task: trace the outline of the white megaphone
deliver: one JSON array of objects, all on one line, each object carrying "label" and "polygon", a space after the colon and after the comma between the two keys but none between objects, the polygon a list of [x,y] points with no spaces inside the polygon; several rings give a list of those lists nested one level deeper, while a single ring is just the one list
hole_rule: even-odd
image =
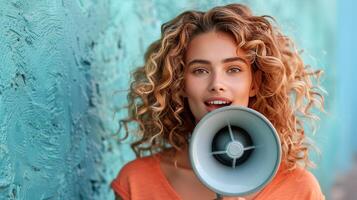
[{"label": "white megaphone", "polygon": [[269,120],[257,111],[246,107],[234,106],[227,106],[215,110],[205,115],[196,126],[190,140],[189,154],[192,167],[196,175],[204,185],[216,193],[218,198],[225,196],[245,196],[259,191],[265,187],[273,178],[277,172],[281,161],[281,149],[279,137],[275,129]]}]

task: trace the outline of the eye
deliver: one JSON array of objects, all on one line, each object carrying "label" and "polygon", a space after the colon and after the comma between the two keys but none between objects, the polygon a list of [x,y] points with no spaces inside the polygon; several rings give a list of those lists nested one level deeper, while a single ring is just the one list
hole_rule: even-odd
[{"label": "eye", "polygon": [[203,68],[197,68],[193,70],[193,73],[196,74],[201,74],[208,73],[208,70],[207,70]]},{"label": "eye", "polygon": [[238,67],[233,67],[229,69],[228,72],[237,73],[241,71],[242,70]]}]

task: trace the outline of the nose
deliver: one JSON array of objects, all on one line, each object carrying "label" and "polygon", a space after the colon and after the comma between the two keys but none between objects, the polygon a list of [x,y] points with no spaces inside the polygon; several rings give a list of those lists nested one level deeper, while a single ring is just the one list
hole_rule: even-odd
[{"label": "nose", "polygon": [[209,90],[212,92],[222,92],[226,90],[226,86],[225,86],[223,77],[217,73],[213,73],[215,74],[212,74],[211,82],[209,86]]}]

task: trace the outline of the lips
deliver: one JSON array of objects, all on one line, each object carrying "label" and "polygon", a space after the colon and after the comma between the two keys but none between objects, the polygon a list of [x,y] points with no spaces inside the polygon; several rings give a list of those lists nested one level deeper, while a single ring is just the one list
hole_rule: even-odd
[{"label": "lips", "polygon": [[210,112],[216,109],[221,108],[229,105],[208,105],[210,106],[206,106],[208,112]]},{"label": "lips", "polygon": [[205,101],[204,103],[206,106],[207,111],[209,112],[222,107],[231,105],[232,103],[232,101],[226,98],[220,97],[213,97],[215,98],[210,98]]}]

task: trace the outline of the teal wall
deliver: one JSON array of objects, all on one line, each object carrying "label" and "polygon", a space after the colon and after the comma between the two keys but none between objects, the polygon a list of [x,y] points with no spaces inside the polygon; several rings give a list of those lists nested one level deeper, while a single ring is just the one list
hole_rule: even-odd
[{"label": "teal wall", "polygon": [[0,199],[101,199],[109,192],[105,184],[107,177],[103,160],[104,145],[101,124],[96,105],[100,95],[96,87],[98,81],[93,75],[94,60],[98,57],[94,51],[102,31],[108,27],[108,2],[97,3],[90,1],[33,1],[0,1],[0,125]]},{"label": "teal wall", "polygon": [[[40,1],[0,0],[0,170],[0,199],[113,199],[113,194],[109,187],[110,182],[123,164],[134,158],[127,142],[119,145],[116,131],[118,127],[117,121],[127,113],[119,109],[126,103],[125,91],[128,87],[129,73],[135,66],[142,64],[145,48],[160,35],[160,25],[184,10],[193,8],[206,9],[212,6],[233,2],[220,0],[213,1],[195,0],[169,1],[149,0],[145,1],[87,0],[66,0]],[[336,174],[348,169],[351,164],[352,152],[356,150],[356,139],[353,135],[353,120],[351,114],[357,110],[353,102],[357,101],[353,78],[356,62],[351,59],[355,54],[352,43],[357,43],[351,32],[352,16],[356,17],[348,1],[303,0],[281,1],[246,0],[241,2],[250,5],[255,13],[259,15],[266,14],[274,16],[282,29],[296,41],[299,47],[304,49],[303,57],[313,68],[321,68],[326,71],[322,84],[329,94],[326,99],[327,115],[321,115],[320,125],[316,136],[312,136],[321,152],[320,156],[312,154],[318,166],[314,171],[322,186],[324,191],[328,196]]]}]

